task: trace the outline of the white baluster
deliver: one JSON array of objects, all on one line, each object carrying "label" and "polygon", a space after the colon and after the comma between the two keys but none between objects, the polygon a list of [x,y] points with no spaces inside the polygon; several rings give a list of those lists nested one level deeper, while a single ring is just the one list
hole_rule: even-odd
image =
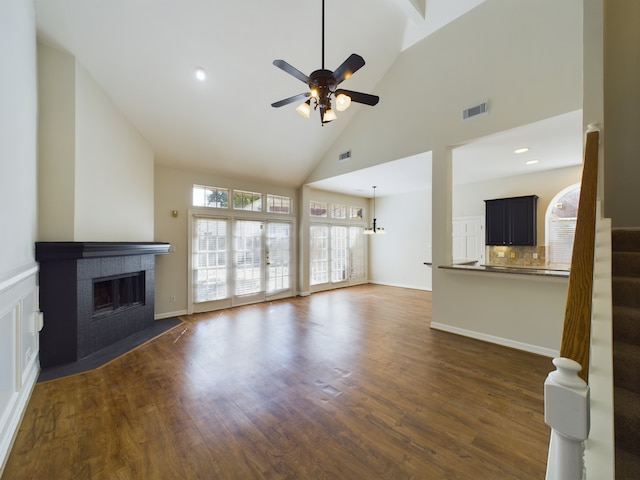
[{"label": "white baluster", "polygon": [[551,434],[547,467],[546,480],[584,480],[586,473],[584,467],[584,442],[588,437],[590,425],[589,408],[589,386],[577,375],[581,368],[580,364],[570,359],[560,357],[553,360],[556,370],[550,373],[545,382],[545,421],[551,428]]}]

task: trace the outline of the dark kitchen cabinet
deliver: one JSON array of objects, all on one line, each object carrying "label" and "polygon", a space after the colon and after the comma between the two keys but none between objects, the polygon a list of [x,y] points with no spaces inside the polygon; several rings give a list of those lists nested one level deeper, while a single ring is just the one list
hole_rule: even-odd
[{"label": "dark kitchen cabinet", "polygon": [[535,246],[537,238],[536,224],[537,220],[537,195],[486,200],[486,245],[508,245]]}]

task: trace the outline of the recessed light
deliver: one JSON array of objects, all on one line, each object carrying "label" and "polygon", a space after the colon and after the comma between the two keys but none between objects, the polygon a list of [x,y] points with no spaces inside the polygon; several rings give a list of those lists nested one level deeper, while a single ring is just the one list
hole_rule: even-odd
[{"label": "recessed light", "polygon": [[205,81],[207,77],[207,75],[206,70],[202,67],[198,67],[194,70],[194,74],[197,80],[201,81]]},{"label": "recessed light", "polygon": [[514,149],[514,153],[518,154],[523,153],[525,153],[529,151],[529,147],[522,147],[515,150]]},{"label": "recessed light", "polygon": [[525,162],[525,164],[530,165],[536,164],[540,161],[536,160],[529,160]]}]

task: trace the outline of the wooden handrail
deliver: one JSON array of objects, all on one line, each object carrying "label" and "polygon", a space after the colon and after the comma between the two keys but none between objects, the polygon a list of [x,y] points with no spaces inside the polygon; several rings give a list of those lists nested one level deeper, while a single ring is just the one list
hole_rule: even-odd
[{"label": "wooden handrail", "polygon": [[563,330],[560,356],[574,360],[582,366],[579,376],[588,384],[592,294],[595,240],[599,131],[592,131],[587,134],[577,219],[574,241]]}]

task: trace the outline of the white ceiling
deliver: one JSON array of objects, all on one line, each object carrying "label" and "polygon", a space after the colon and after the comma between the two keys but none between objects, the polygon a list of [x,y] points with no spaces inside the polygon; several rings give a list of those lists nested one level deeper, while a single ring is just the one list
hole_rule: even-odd
[{"label": "white ceiling", "polygon": [[[454,148],[452,154],[452,175],[454,184],[462,184],[492,179],[502,178],[582,164],[582,110],[565,114],[482,138]],[[371,197],[373,191],[372,186],[377,185],[376,196],[380,197],[422,190],[431,188],[431,151],[310,184],[315,188],[358,196]],[[529,152],[518,154],[513,152],[520,147],[529,147]],[[530,160],[538,160],[537,164],[526,164]]]},{"label": "white ceiling", "polygon": [[[356,104],[322,128],[318,113],[305,120],[295,112],[295,104],[275,109],[270,103],[306,91],[306,85],[272,65],[273,59],[283,59],[306,74],[321,67],[321,0],[245,0],[241,2],[212,0],[35,0],[39,40],[72,53],[153,147],[158,164],[290,186],[300,186],[322,156],[359,109],[376,108]],[[333,70],[354,52],[362,55],[367,64],[341,85],[345,88],[375,94],[378,83],[401,51],[485,0],[326,0],[325,68]],[[430,156],[426,154],[393,162],[321,183],[316,187],[370,197],[376,179],[385,178],[376,193],[381,196],[430,186]],[[506,173],[506,167],[496,165],[500,136],[476,145],[478,153],[471,144],[456,150],[454,168],[464,162],[467,174]],[[209,73],[207,82],[196,82],[193,73],[199,65]],[[556,150],[565,151],[558,143]]]}]

